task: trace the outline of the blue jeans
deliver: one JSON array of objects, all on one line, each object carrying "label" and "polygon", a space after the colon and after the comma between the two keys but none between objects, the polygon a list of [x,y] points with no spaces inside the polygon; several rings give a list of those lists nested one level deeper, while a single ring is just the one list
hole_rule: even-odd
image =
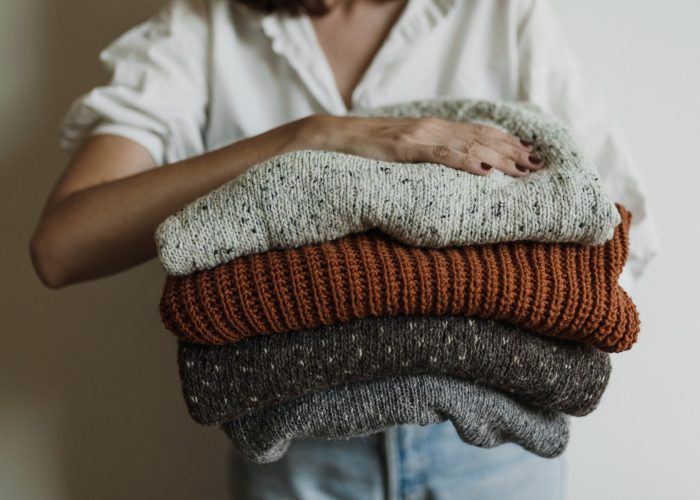
[{"label": "blue jeans", "polygon": [[331,441],[311,439],[294,441],[281,461],[269,464],[257,464],[246,461],[234,452],[231,473],[233,497],[237,500],[262,499],[267,500],[290,499],[317,500],[341,499],[356,500],[462,500],[561,500],[564,496],[564,463],[562,458],[548,459],[538,457],[513,444],[507,444],[491,449],[484,449],[468,445],[461,441],[450,422],[427,426],[409,425],[394,427],[383,433],[342,441]]}]

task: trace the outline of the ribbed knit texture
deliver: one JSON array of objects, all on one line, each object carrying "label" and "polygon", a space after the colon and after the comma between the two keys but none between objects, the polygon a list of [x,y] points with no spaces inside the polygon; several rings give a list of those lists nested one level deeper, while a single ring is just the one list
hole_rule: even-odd
[{"label": "ribbed knit texture", "polygon": [[622,351],[632,347],[639,330],[639,317],[633,302],[617,283],[628,254],[628,236],[631,214],[620,206],[622,220],[612,240],[596,246],[526,242],[430,249],[407,246],[377,231],[354,235],[331,242],[282,251],[273,251],[237,259],[210,270],[182,277],[167,276],[160,307],[165,327],[188,342],[220,345],[256,335],[294,331],[372,316],[455,314],[502,320],[543,335],[584,342],[606,351]]},{"label": "ribbed knit texture", "polygon": [[511,103],[446,99],[437,99],[396,104],[371,110],[357,110],[354,114],[370,116],[436,116],[452,121],[489,123],[537,144],[536,154],[542,158],[545,167],[522,178],[514,178],[495,171],[485,177],[431,163],[400,163],[380,161],[342,153],[312,150],[290,152],[270,158],[174,213],[158,226],[155,236],[160,260],[169,274],[182,275],[211,268],[239,257],[273,249],[296,248],[305,244],[315,244],[375,228],[407,244],[428,247],[440,247],[521,240],[572,242],[599,244],[611,238],[620,216],[602,187],[595,168],[580,149],[563,123],[528,106]]},{"label": "ribbed knit texture", "polygon": [[472,445],[489,448],[511,441],[538,455],[553,458],[564,451],[569,436],[568,418],[561,413],[529,407],[500,392],[448,377],[410,376],[349,385],[311,394],[279,406],[256,411],[227,423],[222,426],[236,448],[250,460],[263,463],[275,461],[282,457],[293,439],[310,438],[342,439],[371,434],[399,424],[430,424],[450,420],[463,441]]},{"label": "ribbed knit texture", "polygon": [[402,317],[367,318],[299,332],[268,336],[259,336],[224,346],[209,346],[180,342],[178,354],[183,394],[193,420],[203,424],[219,424],[259,408],[281,403],[303,395],[347,383],[377,379],[400,375],[448,375],[509,392],[516,398],[529,404],[580,416],[590,413],[597,405],[607,385],[611,369],[609,354],[578,343],[542,337],[501,322],[468,318],[461,316],[416,316]]}]

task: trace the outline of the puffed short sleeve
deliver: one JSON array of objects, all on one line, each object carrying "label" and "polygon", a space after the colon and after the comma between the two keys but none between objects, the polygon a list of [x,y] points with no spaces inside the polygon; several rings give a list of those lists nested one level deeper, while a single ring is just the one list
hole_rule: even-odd
[{"label": "puffed short sleeve", "polygon": [[124,33],[99,53],[99,59],[112,76],[108,84],[94,88],[74,101],[63,118],[60,128],[60,145],[71,153],[89,136],[103,133],[119,135],[138,142],[148,150],[158,166],[190,157],[204,152],[203,130],[205,125],[208,96],[207,70],[208,24],[207,6],[204,0],[173,0],[149,20]]},{"label": "puffed short sleeve", "polygon": [[519,4],[522,9],[518,31],[520,88],[521,99],[532,102],[567,123],[596,166],[605,189],[614,201],[624,204],[632,213],[633,221],[630,231],[630,254],[622,279],[629,282],[628,287],[642,275],[648,263],[658,250],[657,234],[636,162],[600,87],[576,56],[560,22],[548,0],[527,0]]}]

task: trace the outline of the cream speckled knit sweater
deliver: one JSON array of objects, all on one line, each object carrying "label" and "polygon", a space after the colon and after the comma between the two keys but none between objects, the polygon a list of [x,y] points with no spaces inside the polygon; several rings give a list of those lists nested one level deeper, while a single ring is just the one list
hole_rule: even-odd
[{"label": "cream speckled knit sweater", "polygon": [[562,123],[526,105],[485,101],[436,99],[403,103],[350,113],[359,116],[437,116],[448,120],[491,124],[537,144],[537,154],[544,160],[545,168],[519,179],[496,172],[484,177],[430,163],[393,163],[328,151],[308,150],[287,153],[268,159],[176,212],[159,225],[155,236],[160,259],[169,275],[181,275],[212,268],[241,256],[270,250],[318,243],[376,227],[411,246],[438,247],[522,240],[600,244],[610,239],[620,219],[617,210],[602,188],[597,172]]}]

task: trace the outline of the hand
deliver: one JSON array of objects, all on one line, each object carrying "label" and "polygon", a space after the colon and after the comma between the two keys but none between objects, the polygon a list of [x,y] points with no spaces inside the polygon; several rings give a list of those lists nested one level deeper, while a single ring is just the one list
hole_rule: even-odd
[{"label": "hand", "polygon": [[542,162],[533,152],[533,145],[495,127],[465,122],[453,122],[435,117],[399,118],[384,117],[374,118],[322,115],[309,116],[311,136],[307,136],[316,148],[342,152],[380,160],[412,163],[423,162],[438,163],[478,175],[487,175],[494,169],[515,177],[522,177],[543,167]]}]

